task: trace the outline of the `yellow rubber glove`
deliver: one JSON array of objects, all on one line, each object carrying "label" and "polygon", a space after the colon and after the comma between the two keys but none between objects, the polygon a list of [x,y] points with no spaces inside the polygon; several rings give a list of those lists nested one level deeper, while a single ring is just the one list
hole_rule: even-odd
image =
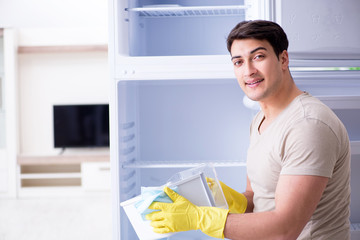
[{"label": "yellow rubber glove", "polygon": [[176,232],[201,229],[200,230],[204,233],[212,237],[219,238],[225,238],[223,233],[227,217],[229,210],[213,207],[199,207],[193,204],[185,198],[167,187],[165,187],[164,190],[166,194],[170,197],[173,203],[154,202],[149,206],[149,209],[161,210],[146,215],[146,219],[151,220],[151,225],[155,233],[163,233]]},{"label": "yellow rubber glove", "polygon": [[247,199],[244,194],[238,192],[231,188],[225,184],[223,182],[219,181],[224,194],[229,207],[229,209],[231,213],[243,213],[246,211],[247,205]]},{"label": "yellow rubber glove", "polygon": [[[223,192],[229,207],[230,213],[243,213],[246,211],[247,205],[247,199],[244,194],[238,192],[231,188],[225,184],[223,182],[219,181]],[[208,184],[210,188],[211,189],[215,182],[215,180],[211,178],[206,178]]]}]

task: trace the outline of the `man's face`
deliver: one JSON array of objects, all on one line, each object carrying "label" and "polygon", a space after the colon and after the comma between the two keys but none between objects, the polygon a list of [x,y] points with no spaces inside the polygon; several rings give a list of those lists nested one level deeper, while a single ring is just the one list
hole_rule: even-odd
[{"label": "man's face", "polygon": [[[246,95],[251,99],[255,101],[264,101],[269,100],[274,97],[281,91],[282,84],[284,77],[284,70],[287,69],[288,60],[286,50],[281,54],[278,59],[272,47],[269,42],[265,40],[247,39],[243,39],[241,40],[235,40],[232,45],[231,50],[232,61],[234,66],[234,72],[240,86]],[[284,60],[283,55],[287,58]]]}]

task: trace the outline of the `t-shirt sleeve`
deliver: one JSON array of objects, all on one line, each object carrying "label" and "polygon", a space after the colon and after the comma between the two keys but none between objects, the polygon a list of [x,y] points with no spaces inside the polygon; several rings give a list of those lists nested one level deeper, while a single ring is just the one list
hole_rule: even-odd
[{"label": "t-shirt sleeve", "polygon": [[339,142],[336,136],[329,126],[319,120],[313,119],[303,119],[288,131],[285,135],[281,147],[282,168],[281,173],[283,175],[307,175],[322,176],[331,178],[339,151]]}]

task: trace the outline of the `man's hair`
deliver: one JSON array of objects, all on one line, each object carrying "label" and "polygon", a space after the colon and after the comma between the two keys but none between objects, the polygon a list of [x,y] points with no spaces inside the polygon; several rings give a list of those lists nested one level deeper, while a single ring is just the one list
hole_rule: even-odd
[{"label": "man's hair", "polygon": [[249,39],[266,40],[270,43],[273,48],[275,53],[278,58],[281,53],[288,48],[288,40],[286,34],[282,28],[278,24],[274,22],[263,20],[255,20],[253,21],[244,21],[239,23],[233,28],[228,36],[227,41],[227,49],[231,54],[231,47],[234,41],[238,39]]}]

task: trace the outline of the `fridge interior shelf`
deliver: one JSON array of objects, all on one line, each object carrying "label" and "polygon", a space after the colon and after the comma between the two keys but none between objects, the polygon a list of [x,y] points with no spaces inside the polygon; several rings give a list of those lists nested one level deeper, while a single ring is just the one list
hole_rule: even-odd
[{"label": "fridge interior shelf", "polygon": [[[131,169],[132,167],[133,169],[140,168],[192,168],[197,166],[202,163],[205,163],[205,161],[184,161],[178,162],[180,161],[174,162],[175,161],[160,162],[156,161],[146,162],[126,161],[128,162],[123,162],[122,167],[123,168]],[[206,161],[206,163],[210,163],[215,167],[244,167],[246,166],[246,162],[242,161],[228,161],[218,162]]]},{"label": "fridge interior shelf", "polygon": [[143,17],[184,17],[207,16],[225,16],[244,15],[244,11],[250,7],[244,5],[226,6],[185,6],[187,7],[181,6],[170,6],[164,5],[163,7],[160,5],[156,5],[152,6],[150,5],[145,7],[139,8],[134,8],[126,9],[130,12],[139,12],[139,15]]}]

